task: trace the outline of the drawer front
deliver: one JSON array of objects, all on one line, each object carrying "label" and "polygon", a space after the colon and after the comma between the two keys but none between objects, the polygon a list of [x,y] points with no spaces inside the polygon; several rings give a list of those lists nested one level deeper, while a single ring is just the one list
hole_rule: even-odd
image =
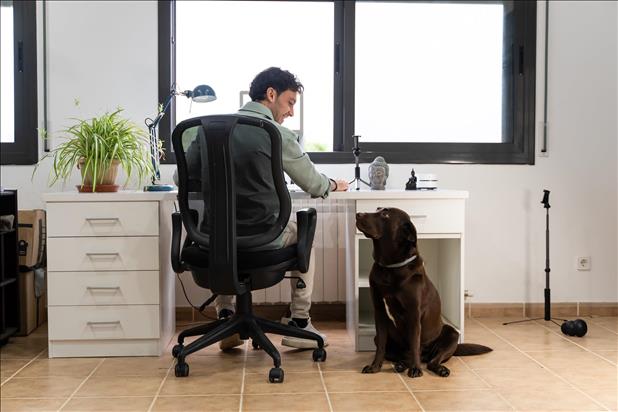
[{"label": "drawer front", "polygon": [[159,271],[137,271],[115,272],[102,271],[100,272],[48,272],[48,306],[67,305],[117,305],[140,304],[159,304]]},{"label": "drawer front", "polygon": [[48,237],[65,236],[154,236],[158,235],[159,222],[158,217],[158,202],[64,202],[56,203],[47,203],[47,219],[48,223],[47,232]]},{"label": "drawer front", "polygon": [[416,228],[418,233],[464,233],[465,203],[465,199],[413,199],[409,200],[397,199],[389,199],[387,200],[357,200],[357,212],[375,212],[378,207],[392,207],[401,209],[407,212],[410,216]]},{"label": "drawer front", "polygon": [[48,271],[89,271],[106,270],[110,271],[141,270],[159,270],[159,237],[101,237],[99,238],[48,238]]},{"label": "drawer front", "polygon": [[86,340],[109,339],[147,339],[159,337],[159,305],[126,305],[124,306],[89,306],[85,307],[65,306],[52,306],[48,307],[49,326],[48,334],[49,340]]}]

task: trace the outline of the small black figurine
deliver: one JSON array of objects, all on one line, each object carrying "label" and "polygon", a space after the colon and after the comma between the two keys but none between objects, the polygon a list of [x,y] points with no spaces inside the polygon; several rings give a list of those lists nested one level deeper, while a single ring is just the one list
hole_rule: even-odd
[{"label": "small black figurine", "polygon": [[405,189],[406,190],[417,190],[417,184],[416,186],[417,179],[414,169],[412,169],[411,174],[411,176],[406,184]]}]

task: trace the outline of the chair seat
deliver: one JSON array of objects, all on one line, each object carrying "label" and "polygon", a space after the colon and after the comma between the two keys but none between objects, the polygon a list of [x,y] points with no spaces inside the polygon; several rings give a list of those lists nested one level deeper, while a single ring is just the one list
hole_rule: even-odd
[{"label": "chair seat", "polygon": [[[277,267],[288,262],[290,267],[285,267],[286,271],[295,269],[297,256],[297,246],[296,244],[283,248],[274,250],[252,251],[239,251],[237,257],[238,271],[247,273],[260,272],[260,269],[265,268]],[[207,269],[209,265],[209,250],[194,245],[183,248],[181,255],[182,259],[189,267]]]}]

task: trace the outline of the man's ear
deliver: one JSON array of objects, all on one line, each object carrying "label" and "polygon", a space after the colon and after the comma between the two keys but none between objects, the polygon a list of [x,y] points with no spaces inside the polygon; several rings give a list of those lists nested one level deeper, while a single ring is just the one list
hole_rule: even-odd
[{"label": "man's ear", "polygon": [[268,87],[266,91],[266,99],[270,102],[272,103],[273,102],[276,100],[277,94],[276,90],[272,87]]}]

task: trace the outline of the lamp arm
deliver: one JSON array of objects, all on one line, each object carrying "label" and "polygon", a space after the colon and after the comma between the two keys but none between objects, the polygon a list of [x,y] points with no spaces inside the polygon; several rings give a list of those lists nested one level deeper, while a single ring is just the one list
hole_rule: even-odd
[{"label": "lamp arm", "polygon": [[177,93],[174,85],[171,90],[162,110],[158,113],[154,120],[147,118],[145,123],[148,128],[150,144],[150,150],[151,160],[154,171],[152,178],[153,186],[160,178],[158,144],[157,129],[160,122],[171,103],[172,99]]}]

